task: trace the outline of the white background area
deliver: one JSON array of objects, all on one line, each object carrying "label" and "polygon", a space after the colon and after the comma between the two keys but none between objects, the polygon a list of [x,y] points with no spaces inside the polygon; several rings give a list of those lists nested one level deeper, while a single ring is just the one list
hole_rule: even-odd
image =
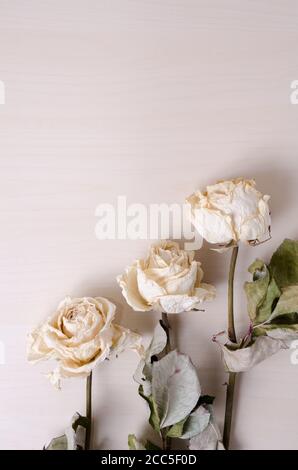
[{"label": "white background area", "polygon": [[[25,347],[27,330],[51,313],[63,296],[106,296],[116,303],[118,322],[149,337],[158,318],[158,314],[133,312],[125,303],[115,279],[133,259],[145,256],[150,241],[112,240],[100,241],[95,238],[95,210],[99,203],[116,203],[118,195],[126,195],[129,203],[180,203],[196,189],[221,178],[237,176],[254,177],[260,190],[272,196],[272,241],[255,248],[241,247],[236,282],[236,313],[237,333],[243,333],[247,328],[246,303],[242,289],[243,282],[248,279],[247,267],[258,256],[266,260],[285,237],[298,238],[297,200],[298,166],[298,105],[290,104],[291,82],[298,78],[298,2],[294,0],[26,0],[0,0],[0,78],[6,87],[6,105],[0,105],[0,320],[0,339],[5,345],[5,364],[0,364],[0,447],[11,449],[40,449],[52,437],[61,434],[75,410],[84,412],[84,380],[65,381],[61,392],[54,390],[42,374],[50,370],[50,364],[33,366],[26,364]],[[240,377],[237,384],[231,445],[233,449],[298,449],[298,367],[291,364],[289,351],[283,351]],[[210,337],[226,327],[226,285],[229,255],[212,252],[205,246],[195,255],[202,261],[206,281],[217,286],[217,300],[205,305],[205,312],[184,313],[170,318],[176,343],[181,351],[190,354],[198,369],[204,393],[216,395],[215,408],[219,425],[223,425],[226,376],[222,369],[219,350]],[[113,362],[106,362],[95,370],[93,391],[94,419],[93,448],[127,449],[127,434],[134,432],[139,438],[148,435],[147,409],[132,378],[138,359],[134,352],[126,352]]]}]

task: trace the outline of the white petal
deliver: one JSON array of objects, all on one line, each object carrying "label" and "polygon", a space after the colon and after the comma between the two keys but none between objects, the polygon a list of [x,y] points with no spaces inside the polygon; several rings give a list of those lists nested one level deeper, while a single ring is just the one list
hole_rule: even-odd
[{"label": "white petal", "polygon": [[105,298],[101,297],[97,297],[95,298],[97,307],[99,309],[100,313],[104,314],[105,320],[105,324],[102,330],[102,331],[107,328],[111,326],[110,325],[115,316],[116,311],[116,307],[112,302]]},{"label": "white petal", "polygon": [[45,343],[44,338],[44,331],[43,327],[38,327],[31,332],[28,336],[27,341],[27,358],[29,362],[34,363],[39,361],[48,359],[53,356],[53,350]]},{"label": "white petal", "polygon": [[193,224],[202,237],[206,239],[210,243],[228,243],[232,240],[236,238],[235,234],[233,230],[230,217],[222,214],[218,211],[217,211],[204,208],[200,209],[193,209],[193,216],[192,220]]},{"label": "white petal", "polygon": [[167,296],[160,297],[156,303],[155,308],[160,311],[171,314],[181,313],[184,312],[189,311],[197,307],[200,301],[197,296],[179,295],[165,295]]},{"label": "white petal", "polygon": [[142,336],[130,330],[119,325],[113,324],[114,329],[113,344],[111,351],[111,353],[116,355],[126,350],[130,349],[136,352],[140,357],[144,357],[144,349],[142,345]]},{"label": "white petal", "polygon": [[212,285],[206,283],[202,283],[198,286],[200,287],[195,288],[194,294],[200,302],[213,300],[216,296],[216,288]]},{"label": "white petal", "polygon": [[216,243],[225,244],[231,241],[240,241],[262,240],[269,236],[270,216],[268,202],[270,196],[264,196],[256,189],[254,180],[247,180],[243,178],[239,178],[231,180],[222,181],[216,184],[207,186],[205,193],[198,191],[189,197],[187,201],[191,204],[192,210],[192,220],[198,231],[205,239],[211,243]]},{"label": "white petal", "polygon": [[129,305],[136,311],[147,311],[152,310],[152,306],[148,304],[148,303],[140,294],[137,282],[137,271],[136,264],[126,269],[125,275],[120,275],[117,277],[117,281],[120,286],[122,290],[122,293],[126,300]]},{"label": "white petal", "polygon": [[165,286],[167,294],[173,294],[171,295],[182,294],[192,294],[197,278],[197,262],[193,261],[191,265],[177,274],[169,277],[166,282]]},{"label": "white petal", "polygon": [[139,268],[137,268],[137,281],[138,287],[140,294],[148,303],[148,304],[152,304],[157,297],[166,294],[166,291],[155,281],[147,276],[146,273]]}]

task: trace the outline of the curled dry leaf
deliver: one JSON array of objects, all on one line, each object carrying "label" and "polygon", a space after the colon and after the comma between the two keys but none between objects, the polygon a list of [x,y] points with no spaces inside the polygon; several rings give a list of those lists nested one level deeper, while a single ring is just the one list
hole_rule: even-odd
[{"label": "curled dry leaf", "polygon": [[226,370],[230,372],[244,372],[261,362],[268,357],[274,354],[281,349],[282,345],[280,341],[274,339],[267,336],[260,336],[251,345],[240,349],[230,349],[231,345],[219,343],[222,353],[223,362]]}]

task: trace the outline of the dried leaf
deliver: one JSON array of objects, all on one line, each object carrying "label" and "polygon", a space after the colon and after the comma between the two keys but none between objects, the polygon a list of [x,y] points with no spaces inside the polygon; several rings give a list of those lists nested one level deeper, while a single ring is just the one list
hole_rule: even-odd
[{"label": "dried leaf", "polygon": [[129,450],[146,450],[146,448],[143,443],[137,440],[135,435],[134,434],[130,434],[128,437],[128,444]]},{"label": "dried leaf", "polygon": [[210,412],[206,406],[201,406],[192,412],[186,421],[183,428],[183,433],[180,437],[183,439],[190,439],[197,435],[201,433],[206,429],[209,424],[211,417]]},{"label": "dried leaf", "polygon": [[158,411],[156,403],[152,395],[148,396],[145,395],[143,391],[143,387],[141,385],[139,388],[139,392],[140,396],[146,400],[148,404],[150,409],[150,413],[149,422],[152,427],[155,431],[159,433],[160,431],[160,419],[158,415]]},{"label": "dried leaf", "polygon": [[44,450],[84,450],[85,446],[86,433],[87,429],[90,424],[88,419],[82,416],[76,412],[72,418],[71,425],[65,430],[65,434],[59,437],[52,439],[48,446]]},{"label": "dried leaf", "polygon": [[273,255],[270,262],[269,267],[270,271],[275,279],[277,283],[280,288],[287,287],[291,285],[298,285],[298,241],[287,239],[286,238]]},{"label": "dried leaf", "polygon": [[220,345],[222,352],[222,357],[226,370],[230,372],[244,372],[266,359],[280,350],[282,346],[280,341],[274,339],[267,336],[259,336],[250,346],[244,347],[246,348],[232,350],[226,345],[218,343]]},{"label": "dried leaf", "polygon": [[189,415],[195,406],[199,398],[201,390],[198,378],[197,373],[188,356],[181,354],[176,351],[172,351],[163,358],[158,361],[153,363],[152,374],[152,395],[157,405],[158,413],[161,419],[161,428],[173,425],[179,422]]},{"label": "dried leaf", "polygon": [[144,359],[141,360],[138,365],[135,373],[133,377],[136,382],[142,386],[142,396],[150,397],[151,393],[152,369],[152,357],[156,356],[162,352],[165,348],[167,341],[167,335],[165,331],[160,322],[159,321],[155,328],[151,342],[147,350],[146,350]]},{"label": "dried leaf", "polygon": [[225,450],[221,441],[221,435],[217,425],[214,419],[212,407],[213,406],[207,405],[206,408],[210,415],[209,423],[205,429],[199,434],[190,439],[190,447],[189,445],[190,450]]},{"label": "dried leaf", "polygon": [[289,286],[282,289],[282,293],[271,316],[269,320],[270,322],[277,317],[294,313],[298,313],[298,284],[293,286]]}]

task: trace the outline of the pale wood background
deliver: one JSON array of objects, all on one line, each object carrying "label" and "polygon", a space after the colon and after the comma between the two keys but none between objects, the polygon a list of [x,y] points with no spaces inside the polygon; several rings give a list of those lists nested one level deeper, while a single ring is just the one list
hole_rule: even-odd
[{"label": "pale wood background", "polygon": [[[194,189],[218,178],[242,175],[256,178],[261,190],[272,195],[273,237],[271,242],[254,249],[243,248],[240,255],[237,283],[237,309],[238,331],[244,330],[246,305],[240,286],[247,277],[246,268],[255,257],[268,257],[285,236],[297,237],[298,106],[290,104],[290,83],[298,77],[298,0],[26,0],[0,0],[0,79],[6,84],[6,104],[0,106],[0,159],[1,255],[0,339],[5,345],[6,361],[0,368],[0,448],[41,448],[49,438],[60,433],[74,411],[84,411],[84,384],[80,381],[67,381],[61,393],[53,390],[41,373],[48,370],[48,364],[35,368],[25,363],[25,335],[29,328],[50,313],[65,295],[106,295],[117,303],[119,320],[149,337],[156,320],[154,315],[133,313],[125,304],[114,278],[129,262],[145,253],[148,241],[98,241],[94,236],[96,206],[101,202],[115,202],[119,194],[127,195],[129,202],[182,202]],[[238,384],[232,443],[233,449],[298,449],[298,367],[290,364],[290,352],[286,350],[242,376]],[[177,342],[181,350],[190,354],[198,367],[204,392],[216,395],[216,413],[221,426],[223,421],[224,381],[218,350],[210,340],[211,335],[225,328],[227,256],[208,252],[204,247],[199,256],[203,261],[207,280],[217,285],[218,299],[206,307],[205,314],[183,314],[172,320]],[[125,353],[114,363],[105,364],[96,370],[94,382],[94,411],[96,419],[93,441],[94,448],[126,448],[127,433],[144,434],[147,412],[131,377],[138,361],[134,353]]]}]

